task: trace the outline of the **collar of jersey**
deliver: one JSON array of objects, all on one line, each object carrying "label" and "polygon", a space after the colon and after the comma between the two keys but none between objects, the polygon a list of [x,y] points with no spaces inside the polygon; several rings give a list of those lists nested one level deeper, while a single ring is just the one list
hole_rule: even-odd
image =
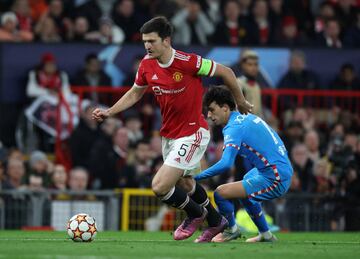
[{"label": "collar of jersey", "polygon": [[160,67],[165,68],[169,67],[173,62],[175,55],[175,51],[176,53],[175,49],[172,48],[172,55],[168,63],[165,64],[159,63],[158,59],[157,62],[158,63]]}]

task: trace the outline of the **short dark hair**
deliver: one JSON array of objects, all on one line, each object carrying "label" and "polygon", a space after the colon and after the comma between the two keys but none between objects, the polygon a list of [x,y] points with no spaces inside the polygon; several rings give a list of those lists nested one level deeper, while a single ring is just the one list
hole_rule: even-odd
[{"label": "short dark hair", "polygon": [[159,16],[153,18],[145,23],[140,29],[140,33],[142,34],[146,34],[154,32],[158,33],[159,37],[163,39],[167,37],[171,37],[173,29],[171,24],[167,19],[167,18],[163,16]]},{"label": "short dark hair", "polygon": [[236,109],[236,105],[233,97],[231,93],[226,87],[227,86],[211,86],[207,92],[205,94],[203,99],[203,103],[205,106],[205,108],[208,108],[213,101],[221,107],[223,107],[225,104],[229,106],[230,110],[232,111]]},{"label": "short dark hair", "polygon": [[353,64],[349,63],[344,63],[341,67],[341,71],[343,72],[345,70],[350,70],[354,72],[355,68],[354,68]]},{"label": "short dark hair", "polygon": [[94,59],[98,60],[97,54],[93,53],[91,53],[87,55],[85,59],[85,62],[88,63],[92,60]]}]

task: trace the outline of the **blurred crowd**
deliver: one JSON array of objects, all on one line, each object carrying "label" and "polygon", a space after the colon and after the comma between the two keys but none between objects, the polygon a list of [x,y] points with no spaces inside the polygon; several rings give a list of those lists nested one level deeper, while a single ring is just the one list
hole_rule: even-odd
[{"label": "blurred crowd", "polygon": [[[328,1],[236,0],[219,1],[213,0],[151,0],[51,0],[47,1],[16,0],[0,2],[1,18],[0,41],[15,42],[69,42],[130,43],[141,42],[139,27],[150,18],[157,15],[166,15],[175,27],[173,40],[175,44],[221,45],[238,46],[248,45],[259,46],[316,46],[340,48],[360,46],[360,22],[359,1],[349,0]],[[110,94],[91,92],[84,97],[90,101],[82,105],[79,115],[79,122],[65,141],[71,158],[71,168],[53,161],[54,139],[41,129],[36,128],[38,142],[28,154],[23,147],[7,147],[0,145],[0,190],[71,190],[75,191],[108,189],[128,187],[149,188],[154,174],[162,163],[162,146],[159,134],[160,116],[151,96],[145,98],[139,105],[116,118],[110,118],[98,125],[91,117],[91,112],[98,104],[111,105],[115,100]],[[360,117],[355,111],[342,109],[330,102],[324,109],[311,108],[311,98],[304,100],[305,107],[299,107],[289,98],[282,103],[281,118],[274,117],[263,102],[261,90],[269,86],[259,68],[259,57],[256,52],[249,49],[242,52],[237,64],[232,67],[247,99],[255,105],[255,113],[267,121],[281,136],[284,141],[294,168],[294,173],[290,193],[314,193],[341,199],[334,215],[334,222],[341,217],[348,206],[360,206]],[[72,94],[70,86],[111,86],[111,78],[102,70],[102,64],[95,53],[89,53],[84,61],[84,66],[70,78],[66,71],[62,71],[57,65],[56,57],[51,53],[44,53],[39,59],[39,64],[29,72],[26,93],[29,101],[45,95],[58,97],[61,92],[65,97]],[[288,70],[279,81],[277,88],[320,89],[318,75],[307,68],[305,54],[296,50],[291,53]],[[321,88],[333,89],[360,90],[360,81],[354,66],[345,62],[329,84]],[[241,179],[250,165],[239,157],[234,168],[219,176],[202,183],[210,190],[223,183]],[[220,128],[210,125],[213,137],[203,160],[204,169],[221,159],[223,144]],[[124,81],[123,85],[132,85],[138,64],[142,57],[135,58],[132,71]],[[49,111],[46,116],[51,120],[52,116]]]},{"label": "blurred crowd", "polygon": [[318,46],[334,48],[360,47],[360,14],[359,10],[360,2],[355,0],[239,0],[108,0],[5,0],[0,3],[1,20],[0,35],[0,41],[11,42],[29,42],[33,41],[49,43],[60,42],[94,42],[106,44],[111,43],[130,43],[141,42],[139,31],[140,26],[146,21],[155,16],[164,15],[170,20],[174,27],[174,34],[173,43],[184,45],[212,45],[210,44],[237,46],[243,45],[276,46]]}]

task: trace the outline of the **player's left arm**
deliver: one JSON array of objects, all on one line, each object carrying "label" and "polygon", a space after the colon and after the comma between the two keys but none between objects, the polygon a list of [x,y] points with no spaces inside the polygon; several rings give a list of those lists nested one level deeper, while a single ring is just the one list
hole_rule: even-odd
[{"label": "player's left arm", "polygon": [[228,67],[220,64],[217,64],[214,74],[214,76],[218,76],[222,78],[225,84],[229,89],[234,97],[236,103],[239,111],[244,114],[246,114],[252,111],[253,105],[248,102],[245,98],[241,90],[241,87],[239,86],[234,73],[231,68]]},{"label": "player's left arm", "polygon": [[222,157],[217,163],[202,172],[194,177],[195,180],[200,180],[215,176],[230,170],[235,161],[236,156],[238,151],[236,148],[232,147],[226,147],[224,150]]}]

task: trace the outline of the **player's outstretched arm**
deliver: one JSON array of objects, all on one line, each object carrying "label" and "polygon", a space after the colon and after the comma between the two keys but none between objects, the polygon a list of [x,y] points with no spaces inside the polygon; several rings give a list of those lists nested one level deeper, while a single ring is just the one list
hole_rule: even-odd
[{"label": "player's outstretched arm", "polygon": [[236,156],[238,151],[234,148],[225,148],[224,152],[221,159],[215,164],[209,168],[203,171],[199,174],[193,178],[197,181],[212,177],[218,175],[227,171],[230,170],[235,161]]},{"label": "player's outstretched arm", "polygon": [[113,106],[108,109],[103,109],[97,108],[93,111],[92,116],[92,118],[100,122],[107,118],[125,110],[132,106],[141,99],[141,98],[144,94],[146,90],[146,87],[139,87],[133,86],[130,90],[125,93]]},{"label": "player's outstretched arm", "polygon": [[250,104],[245,98],[241,90],[241,88],[238,84],[234,73],[230,68],[220,64],[217,64],[216,70],[214,74],[214,76],[218,76],[222,78],[225,84],[229,89],[234,97],[236,103],[239,111],[240,112],[244,114],[251,112],[253,108],[253,104]]}]

